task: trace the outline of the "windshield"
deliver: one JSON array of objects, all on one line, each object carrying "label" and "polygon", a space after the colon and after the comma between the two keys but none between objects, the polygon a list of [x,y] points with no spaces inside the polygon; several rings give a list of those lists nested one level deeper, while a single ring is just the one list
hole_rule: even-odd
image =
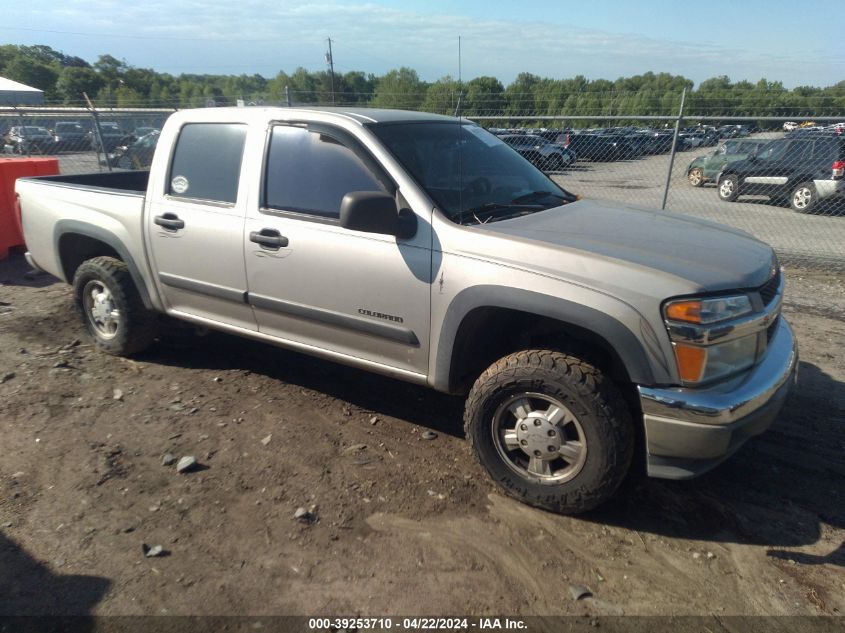
[{"label": "windshield", "polygon": [[479,223],[526,214],[558,206],[576,200],[575,196],[565,191],[499,138],[476,125],[456,122],[373,124],[372,130],[435,202],[440,210],[453,221],[466,224]]},{"label": "windshield", "polygon": [[30,126],[25,126],[21,129],[24,134],[39,135],[49,135],[48,131],[44,127]]}]

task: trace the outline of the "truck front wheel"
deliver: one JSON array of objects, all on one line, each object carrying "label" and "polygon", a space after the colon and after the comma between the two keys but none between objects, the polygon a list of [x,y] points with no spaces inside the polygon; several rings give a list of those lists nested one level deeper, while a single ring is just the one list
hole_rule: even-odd
[{"label": "truck front wheel", "polygon": [[495,482],[508,494],[528,504],[564,514],[575,514],[591,510],[609,499],[621,484],[631,464],[635,439],[631,416],[618,389],[596,367],[577,357],[550,350],[526,350],[509,355],[489,367],[476,381],[468,397],[465,412],[466,435],[479,460]]},{"label": "truck front wheel", "polygon": [[91,259],[80,265],[75,274],[73,284],[75,305],[85,327],[97,347],[110,354],[124,356],[141,352],[150,346],[156,337],[156,315],[145,308],[125,263],[115,258],[102,256]]}]

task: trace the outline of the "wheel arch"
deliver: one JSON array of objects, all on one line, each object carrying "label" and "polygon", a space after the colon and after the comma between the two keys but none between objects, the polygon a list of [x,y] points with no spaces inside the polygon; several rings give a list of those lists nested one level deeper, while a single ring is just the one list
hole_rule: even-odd
[{"label": "wheel arch", "polygon": [[[604,368],[617,382],[635,384],[654,384],[654,376],[649,353],[635,334],[616,318],[589,306],[521,289],[492,286],[481,286],[464,290],[456,296],[447,310],[437,343],[432,384],[438,390],[451,393],[465,393],[480,373],[492,362],[519,349],[544,344],[551,346],[573,343],[593,351],[594,358],[589,359]],[[501,333],[491,340],[490,331]]]},{"label": "wheel arch", "polygon": [[99,256],[110,256],[125,262],[144,305],[148,309],[154,309],[147,286],[132,256],[119,238],[103,228],[90,224],[73,220],[60,220],[56,225],[54,232],[54,247],[65,281],[71,283],[78,267],[86,260]]}]

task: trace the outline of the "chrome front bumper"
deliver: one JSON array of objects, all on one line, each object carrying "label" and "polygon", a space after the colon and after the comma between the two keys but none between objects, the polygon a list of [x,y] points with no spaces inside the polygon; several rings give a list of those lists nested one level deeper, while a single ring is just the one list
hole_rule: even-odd
[{"label": "chrome front bumper", "polygon": [[748,439],[765,431],[777,416],[793,383],[797,380],[798,351],[792,330],[781,316],[777,331],[770,342],[764,359],[746,374],[709,388],[638,388],[645,427],[648,474],[653,477],[679,479],[694,477],[712,468],[731,455]]}]

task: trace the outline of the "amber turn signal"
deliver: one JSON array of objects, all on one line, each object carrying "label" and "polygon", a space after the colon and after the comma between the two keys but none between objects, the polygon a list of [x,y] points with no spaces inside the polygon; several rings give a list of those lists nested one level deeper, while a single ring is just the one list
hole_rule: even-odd
[{"label": "amber turn signal", "polygon": [[682,381],[689,383],[699,382],[702,378],[704,373],[706,363],[707,353],[706,349],[702,348],[678,343],[674,343],[673,345],[680,377]]},{"label": "amber turn signal", "polygon": [[701,314],[702,302],[699,300],[692,300],[688,301],[679,301],[671,303],[666,306],[666,315],[669,320],[697,323],[701,323]]}]

